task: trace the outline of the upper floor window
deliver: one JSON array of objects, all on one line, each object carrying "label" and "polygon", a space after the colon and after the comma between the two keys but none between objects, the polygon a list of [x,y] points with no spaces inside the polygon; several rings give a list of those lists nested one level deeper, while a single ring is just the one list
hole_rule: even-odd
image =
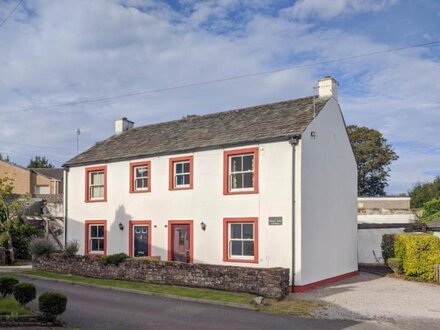
[{"label": "upper floor window", "polygon": [[102,166],[100,167],[96,167],[86,168],[86,202],[106,201],[107,195],[106,184],[107,180],[106,173],[106,166]]},{"label": "upper floor window", "polygon": [[224,194],[258,193],[258,148],[249,148],[251,149],[229,150],[224,152]]},{"label": "upper floor window", "polygon": [[170,159],[169,170],[170,170],[169,187],[170,190],[187,189],[193,189],[193,156],[189,156],[185,157],[172,158]]},{"label": "upper floor window", "polygon": [[148,162],[139,162],[130,164],[130,192],[147,192],[151,191],[151,164],[148,160]]}]

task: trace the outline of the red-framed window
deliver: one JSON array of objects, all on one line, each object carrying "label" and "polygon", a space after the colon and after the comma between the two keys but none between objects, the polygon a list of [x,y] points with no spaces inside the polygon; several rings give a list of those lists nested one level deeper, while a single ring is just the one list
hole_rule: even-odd
[{"label": "red-framed window", "polygon": [[178,190],[193,189],[193,177],[194,169],[193,160],[193,156],[186,156],[184,157],[180,157],[170,158],[169,163],[169,190]]},{"label": "red-framed window", "polygon": [[130,193],[151,192],[151,161],[144,161],[142,162],[138,162],[130,163]]},{"label": "red-framed window", "polygon": [[245,149],[228,150],[224,151],[224,162],[223,185],[223,192],[225,195],[234,194],[247,194],[258,193],[258,189],[259,153],[258,148],[247,148]]},{"label": "red-framed window", "polygon": [[231,262],[258,263],[258,218],[225,218],[223,224],[223,261]]},{"label": "red-framed window", "polygon": [[86,220],[85,223],[85,255],[107,255],[107,220]]},{"label": "red-framed window", "polygon": [[[152,236],[152,222],[149,220],[130,220],[129,223],[129,257],[147,256],[151,256]],[[145,236],[146,240],[146,253],[143,255],[135,255],[138,248],[134,245],[140,242],[136,242],[136,238],[140,236]],[[138,249],[142,251],[142,248]],[[146,228],[146,233],[145,231]]]},{"label": "red-framed window", "polygon": [[[183,249],[185,249],[188,251],[182,250],[178,252],[186,252],[188,255],[188,262],[191,263],[193,262],[194,236],[193,224],[193,220],[168,220],[168,261],[172,261],[177,258],[173,258],[173,253],[175,246],[174,247],[175,240],[181,242],[176,242],[176,245],[181,245]],[[181,225],[188,227],[188,230],[184,230],[184,228],[175,228],[178,227],[182,227]],[[176,232],[180,236],[176,237]],[[186,245],[187,241],[189,243],[187,247]],[[189,237],[184,235],[189,235]]]},{"label": "red-framed window", "polygon": [[85,202],[103,202],[107,201],[107,166],[96,166],[94,167],[87,167],[85,170]]}]

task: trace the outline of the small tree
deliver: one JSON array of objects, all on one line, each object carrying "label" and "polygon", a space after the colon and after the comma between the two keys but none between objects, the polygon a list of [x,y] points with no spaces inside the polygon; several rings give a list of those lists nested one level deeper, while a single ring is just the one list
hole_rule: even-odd
[{"label": "small tree", "polygon": [[409,196],[411,197],[411,207],[416,208],[420,208],[427,202],[431,200],[436,198],[440,198],[440,176],[437,176],[432,182],[416,183],[413,187],[409,192]]},{"label": "small tree", "polygon": [[355,125],[349,125],[347,129],[352,148],[356,159],[358,171],[358,196],[380,196],[385,195],[385,188],[388,184],[388,180],[391,162],[399,158],[392,147],[379,131],[365,127],[359,127]]},{"label": "small tree", "polygon": [[27,167],[30,168],[54,168],[54,167],[48,160],[45,156],[35,156],[34,158],[30,160],[30,162]]},{"label": "small tree", "polygon": [[427,202],[423,205],[422,212],[422,216],[420,217],[420,221],[426,223],[433,221],[440,218],[440,198],[437,198]]}]

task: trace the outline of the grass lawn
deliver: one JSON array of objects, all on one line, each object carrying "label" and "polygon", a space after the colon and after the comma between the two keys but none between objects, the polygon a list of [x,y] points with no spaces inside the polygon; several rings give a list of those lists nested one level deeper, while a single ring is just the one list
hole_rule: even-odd
[{"label": "grass lawn", "polygon": [[9,315],[13,316],[22,315],[30,315],[32,314],[30,310],[25,307],[21,306],[20,305],[15,299],[11,297],[6,297],[8,298],[0,298],[0,315]]},{"label": "grass lawn", "polygon": [[117,280],[99,279],[67,274],[62,274],[44,271],[32,270],[21,272],[21,274],[38,276],[51,279],[65,280],[72,282],[89,284],[93,285],[127,289],[179,296],[193,298],[210,300],[222,302],[235,303],[248,305],[257,308],[258,311],[270,313],[285,314],[289,314],[299,316],[310,316],[314,310],[322,308],[322,304],[305,300],[289,297],[281,301],[270,299],[265,299],[267,305],[261,306],[257,306],[253,301],[254,295],[246,293],[241,293],[222,291],[210,289],[183,287],[184,286],[162,285],[122,280]]}]

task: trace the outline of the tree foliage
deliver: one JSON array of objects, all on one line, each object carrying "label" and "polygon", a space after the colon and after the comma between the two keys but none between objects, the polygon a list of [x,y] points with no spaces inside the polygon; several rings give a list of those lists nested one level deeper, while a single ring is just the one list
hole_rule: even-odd
[{"label": "tree foliage", "polygon": [[31,159],[27,167],[30,168],[54,168],[54,167],[48,160],[45,156],[36,156],[32,159]]},{"label": "tree foliage", "polygon": [[424,223],[427,223],[436,220],[440,218],[440,198],[436,198],[438,199],[433,199],[425,203],[424,204],[422,210],[422,216],[420,217],[420,221]]},{"label": "tree foliage", "polygon": [[411,199],[411,207],[416,208],[420,208],[427,202],[433,199],[440,198],[440,176],[438,176],[431,182],[417,183],[409,192]]},{"label": "tree foliage", "polygon": [[0,178],[0,246],[3,246],[8,252],[11,263],[14,263],[16,257],[23,258],[29,257],[28,250],[29,241],[34,237],[40,236],[41,232],[37,230],[33,227],[27,224],[22,221],[22,216],[25,206],[25,200],[22,198],[14,198],[13,192],[13,180],[7,177],[3,178]]},{"label": "tree foliage", "polygon": [[392,147],[379,131],[365,127],[359,127],[355,125],[351,125],[347,127],[350,140],[355,156],[357,162],[358,176],[358,196],[381,196],[385,195],[385,188],[388,184],[388,181],[391,162],[399,158]]}]

